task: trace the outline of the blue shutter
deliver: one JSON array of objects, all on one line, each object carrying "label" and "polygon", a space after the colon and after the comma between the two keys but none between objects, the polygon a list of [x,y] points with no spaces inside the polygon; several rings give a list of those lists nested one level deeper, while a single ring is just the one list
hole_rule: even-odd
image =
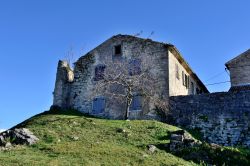
[{"label": "blue shutter", "polygon": [[105,110],[105,100],[106,99],[102,98],[100,100],[100,106],[99,113],[103,113]]},{"label": "blue shutter", "polygon": [[93,102],[93,109],[92,113],[95,114],[103,113],[105,110],[105,99],[102,97],[97,97],[99,98],[95,98]]},{"label": "blue shutter", "polygon": [[97,65],[95,68],[95,78],[94,79],[95,81],[102,80],[104,77],[105,65]]},{"label": "blue shutter", "polygon": [[136,110],[141,110],[141,103],[142,105],[141,96],[140,95],[136,95],[134,98],[134,105]]},{"label": "blue shutter", "polygon": [[142,108],[142,96],[140,95],[136,95],[134,96],[133,97],[132,102],[130,108],[132,110],[141,110]]},{"label": "blue shutter", "polygon": [[133,76],[134,75],[140,74],[141,72],[141,60],[139,59],[132,59],[134,60],[130,60],[129,65],[129,75]]}]

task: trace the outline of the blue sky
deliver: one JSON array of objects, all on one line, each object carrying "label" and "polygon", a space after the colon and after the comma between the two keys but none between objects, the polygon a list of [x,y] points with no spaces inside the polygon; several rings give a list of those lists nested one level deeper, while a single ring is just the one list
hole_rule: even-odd
[{"label": "blue sky", "polygon": [[[52,103],[52,94],[55,80],[57,61],[64,58],[71,47],[72,47],[76,57],[87,52],[111,36],[117,34],[135,34],[143,30],[141,37],[148,37],[152,31],[156,32],[150,37],[154,40],[175,44],[186,60],[205,84],[221,82],[230,80],[228,75],[224,70],[224,63],[236,56],[250,47],[250,15],[249,11],[250,1],[244,0],[209,0],[205,1],[195,0],[136,0],[98,0],[42,0],[38,1],[30,0],[11,0],[7,1],[1,0],[0,5],[0,69],[1,73],[0,82],[0,128],[8,128],[36,114],[48,109]],[[211,92],[220,91],[228,91],[230,83],[212,85],[207,87]]]}]

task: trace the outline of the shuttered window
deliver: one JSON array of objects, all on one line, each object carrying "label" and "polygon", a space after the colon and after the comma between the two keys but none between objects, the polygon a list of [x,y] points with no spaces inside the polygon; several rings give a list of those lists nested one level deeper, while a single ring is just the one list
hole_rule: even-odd
[{"label": "shuttered window", "polygon": [[92,113],[95,114],[99,114],[104,112],[105,110],[105,98],[103,97],[98,97],[94,99],[93,102],[93,108]]},{"label": "shuttered window", "polygon": [[134,95],[132,101],[130,108],[130,110],[141,110],[142,108],[142,96],[140,95]]},{"label": "shuttered window", "polygon": [[139,59],[133,59],[129,61],[129,74],[130,76],[137,75],[141,73],[141,60]]},{"label": "shuttered window", "polygon": [[182,71],[182,78],[183,86],[184,86],[188,89],[190,85],[190,77],[183,72],[185,71]]},{"label": "shuttered window", "polygon": [[179,73],[179,68],[178,64],[175,64],[176,76],[176,77],[179,81],[180,78]]},{"label": "shuttered window", "polygon": [[102,80],[104,77],[105,65],[97,65],[95,68],[95,75],[94,79],[95,81]]}]

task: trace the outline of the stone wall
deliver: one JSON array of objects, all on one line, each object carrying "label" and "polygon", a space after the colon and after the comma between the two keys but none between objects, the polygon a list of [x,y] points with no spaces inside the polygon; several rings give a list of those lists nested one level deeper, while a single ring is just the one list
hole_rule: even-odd
[{"label": "stone wall", "polygon": [[[179,54],[176,50],[176,55],[171,54],[170,48],[175,50],[173,45],[153,41],[149,39],[144,39],[127,35],[116,35],[107,40],[97,47],[95,48],[85,55],[79,58],[75,64],[74,71],[72,71],[67,63],[63,61],[58,62],[57,76],[54,94],[54,105],[65,108],[70,107],[85,113],[93,114],[93,100],[99,97],[105,99],[105,110],[101,109],[101,113],[95,113],[95,115],[114,119],[120,119],[124,118],[126,106],[126,100],[120,101],[110,97],[112,95],[96,94],[93,97],[93,90],[96,89],[97,80],[95,78],[95,68],[101,65],[105,65],[105,70],[110,69],[110,66],[102,63],[106,61],[114,62],[118,55],[114,55],[114,49],[117,45],[121,46],[121,52],[119,55],[120,60],[128,61],[132,59],[140,59],[142,70],[146,68],[147,72],[154,75],[154,82],[149,85],[144,84],[144,86],[150,87],[152,89],[149,97],[142,97],[142,106],[140,106],[140,110],[131,110],[129,118],[132,119],[157,119],[158,117],[155,111],[155,105],[156,99],[160,99],[163,101],[168,101],[168,97],[172,95],[186,95],[191,93],[190,90],[191,86],[185,87],[182,83],[182,71],[187,74],[194,74],[189,67],[183,67],[184,62],[187,65],[181,57],[182,61],[176,59],[175,56]],[[176,83],[175,68],[175,64],[178,64],[179,68],[179,79]],[[194,80],[199,81],[198,77],[196,78],[190,76],[190,81],[194,82],[194,88],[199,86]],[[147,64],[143,63],[146,59],[150,59]],[[199,85],[203,85],[200,81]],[[72,74],[74,78],[71,79]]]},{"label": "stone wall", "polygon": [[74,74],[69,65],[66,61],[59,61],[58,63],[56,79],[54,92],[53,93],[54,98],[53,99],[53,105],[58,106],[64,108],[66,108],[70,106],[70,100],[69,95],[72,81],[74,80]]},{"label": "stone wall", "polygon": [[237,57],[228,62],[226,65],[230,71],[230,75],[231,85],[232,87],[235,86],[250,85],[250,73],[249,75],[250,67],[250,49],[248,50]]},{"label": "stone wall", "polygon": [[171,113],[169,117],[169,121],[174,124],[186,128],[191,129],[194,131],[199,131],[202,135],[205,140],[209,142],[215,143],[227,146],[237,145],[250,147],[250,91],[241,91],[239,92],[226,92],[206,94],[186,96],[180,96],[170,97],[170,105]]},{"label": "stone wall", "polygon": [[[154,89],[157,95],[165,97],[166,100],[168,96],[168,74],[168,69],[167,50],[163,44],[149,40],[141,39],[129,36],[118,35],[106,41],[91,51],[86,55],[81,57],[75,64],[74,75],[74,80],[71,85],[70,96],[70,106],[82,112],[92,114],[92,106],[94,97],[103,96],[103,94],[97,94],[94,96],[91,94],[94,87],[95,89],[96,82],[94,78],[95,74],[95,67],[102,64],[107,59],[111,61],[113,57],[114,53],[114,46],[121,45],[122,49],[122,57],[129,59],[138,57],[138,56],[147,58],[145,57],[149,56],[153,61],[157,59],[157,63],[151,62],[152,70],[157,76],[157,85],[153,85],[159,88]],[[115,119],[120,119],[124,118],[125,111],[126,107],[126,99],[124,102],[116,101],[116,99],[109,96],[104,96],[106,103],[105,112],[96,116],[100,116]],[[130,113],[130,119],[136,119],[155,118],[155,114],[152,112],[154,105],[151,101],[143,100],[142,109],[138,111]],[[106,66],[106,69],[110,66]]]}]

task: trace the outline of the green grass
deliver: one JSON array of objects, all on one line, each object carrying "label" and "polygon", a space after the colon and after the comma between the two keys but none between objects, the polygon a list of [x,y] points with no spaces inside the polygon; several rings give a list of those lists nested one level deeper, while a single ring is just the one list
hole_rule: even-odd
[{"label": "green grass", "polygon": [[194,163],[186,161],[169,153],[164,150],[157,150],[157,152],[150,154],[146,145],[153,144],[160,147],[161,145],[169,142],[169,133],[178,129],[179,128],[155,121],[149,121],[137,120],[133,121],[115,120],[108,120],[95,118],[86,116],[74,111],[63,111],[59,113],[55,112],[46,112],[36,116],[18,125],[17,127],[24,127],[30,129],[40,140],[37,144],[30,146],[20,146],[8,151],[0,151],[0,165],[26,165],[54,165],[52,166],[61,165],[103,165],[101,166],[109,165],[158,165],[162,166],[169,165],[195,165]]},{"label": "green grass", "polygon": [[[0,151],[0,166],[11,165],[11,166],[48,165],[54,166],[61,165],[71,165],[109,166],[130,165],[134,166],[138,165],[163,166],[196,165],[195,163],[203,166],[207,162],[216,165],[240,165],[238,166],[250,165],[250,149],[226,147],[213,147],[206,143],[199,147],[188,148],[176,153],[173,156],[164,145],[169,143],[170,133],[179,129],[179,128],[159,122],[150,120],[137,120],[129,121],[100,119],[85,115],[73,110],[63,111],[48,111],[33,117],[14,127],[24,127],[30,129],[40,140],[38,143],[31,146],[18,146],[13,149],[6,151]],[[155,145],[159,149],[154,153],[149,153],[147,146],[151,144]],[[198,137],[200,133],[189,131]]]}]

